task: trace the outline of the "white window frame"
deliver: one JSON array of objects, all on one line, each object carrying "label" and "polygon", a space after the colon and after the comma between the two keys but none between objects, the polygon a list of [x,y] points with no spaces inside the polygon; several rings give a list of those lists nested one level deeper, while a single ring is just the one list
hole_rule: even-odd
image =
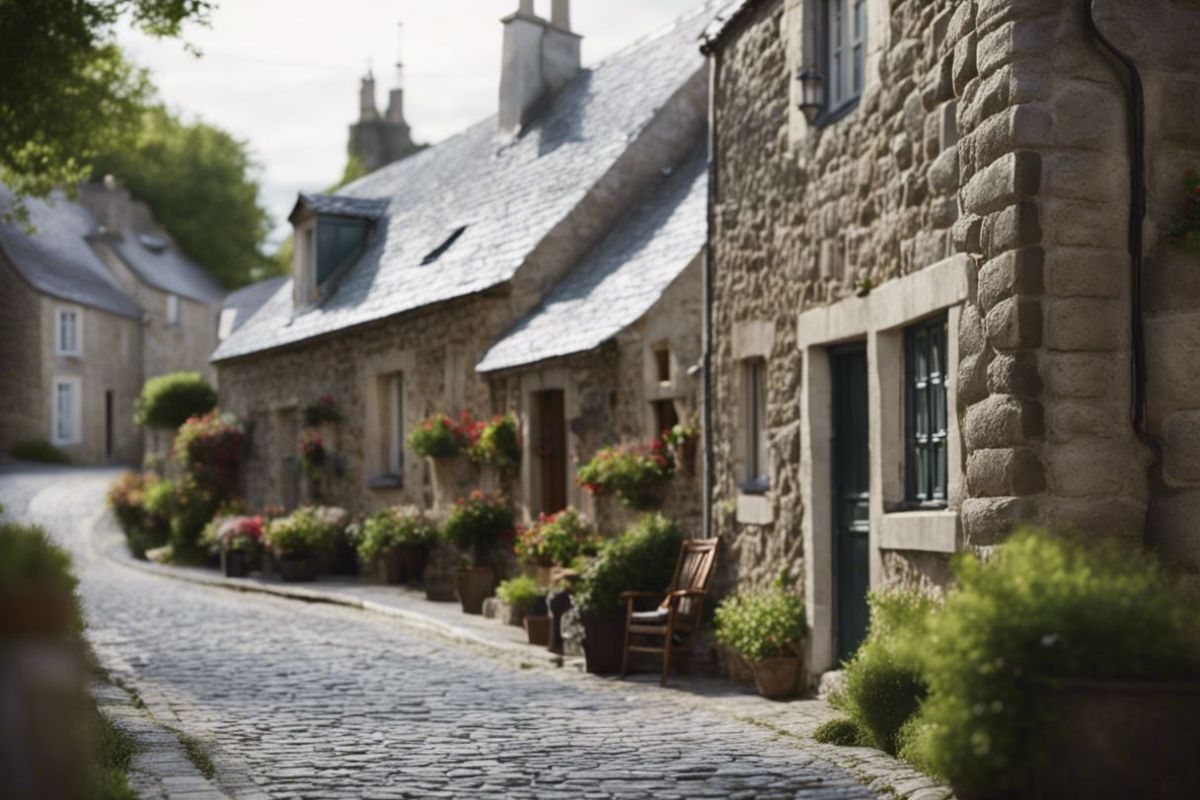
[{"label": "white window frame", "polygon": [[294,298],[296,306],[306,306],[315,298],[316,290],[317,217],[314,217],[295,227],[293,238],[293,258]]},{"label": "white window frame", "polygon": [[179,296],[174,294],[168,294],[166,298],[166,324],[169,326],[179,326],[181,323],[181,308]]},{"label": "white window frame", "polygon": [[767,421],[768,363],[764,357],[755,357],[742,360],[743,434],[744,459],[741,478],[743,494],[766,494],[770,488],[769,438]]},{"label": "white window frame", "polygon": [[[53,380],[51,400],[51,441],[57,446],[81,444],[82,440],[82,380],[78,377],[57,377]],[[68,417],[64,420],[60,400],[60,391],[67,387],[72,401],[71,406],[67,409]],[[65,420],[67,424],[65,430],[63,424]]]},{"label": "white window frame", "polygon": [[834,113],[857,100],[862,94],[866,79],[867,15],[867,0],[824,0],[825,40],[825,64],[827,95],[827,113]]},{"label": "white window frame", "polygon": [[[55,318],[56,354],[60,356],[75,357],[82,357],[83,314],[79,309],[71,308],[57,308]],[[65,335],[64,322],[67,318],[72,320],[72,329],[73,341],[68,341],[69,337]]]},{"label": "white window frame", "polygon": [[405,462],[404,455],[405,440],[404,421],[404,372],[397,372],[386,377],[387,387],[386,429],[388,434],[388,447],[387,470],[390,475],[402,477],[404,473]]}]

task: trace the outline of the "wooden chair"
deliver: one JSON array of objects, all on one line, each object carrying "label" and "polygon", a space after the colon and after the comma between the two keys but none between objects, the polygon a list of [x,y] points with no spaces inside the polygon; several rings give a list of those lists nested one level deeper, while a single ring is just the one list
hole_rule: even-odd
[{"label": "wooden chair", "polygon": [[[699,628],[709,580],[714,567],[718,543],[717,539],[702,540],[687,540],[682,545],[671,584],[665,592],[624,592],[621,597],[627,601],[627,612],[622,659],[621,677],[627,675],[629,654],[635,652],[656,654],[662,657],[661,685],[666,686],[672,655],[684,658],[686,667],[690,671],[692,636]],[[635,610],[636,601],[646,598],[661,599],[660,605],[653,611],[639,612]],[[634,637],[653,640],[656,644],[633,644]]]}]

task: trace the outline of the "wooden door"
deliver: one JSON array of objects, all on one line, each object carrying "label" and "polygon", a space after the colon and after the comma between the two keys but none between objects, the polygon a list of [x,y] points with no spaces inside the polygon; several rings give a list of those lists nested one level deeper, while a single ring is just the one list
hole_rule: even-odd
[{"label": "wooden door", "polygon": [[869,439],[867,364],[865,348],[860,345],[833,351],[831,360],[833,372],[833,407],[834,545],[834,594],[835,640],[838,659],[843,661],[852,657],[865,636],[869,618],[867,599],[869,588]]},{"label": "wooden door", "polygon": [[537,433],[538,437],[536,451],[539,460],[540,494],[540,511],[549,514],[567,508],[567,444],[564,393],[560,390],[549,390],[536,393]]}]

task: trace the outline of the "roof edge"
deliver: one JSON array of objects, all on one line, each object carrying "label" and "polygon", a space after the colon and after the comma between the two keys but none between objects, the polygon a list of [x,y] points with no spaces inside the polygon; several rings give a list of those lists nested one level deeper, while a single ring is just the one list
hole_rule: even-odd
[{"label": "roof edge", "polygon": [[735,0],[721,10],[701,36],[700,52],[706,56],[712,55],[721,45],[729,33],[751,12],[760,5],[764,0]]}]

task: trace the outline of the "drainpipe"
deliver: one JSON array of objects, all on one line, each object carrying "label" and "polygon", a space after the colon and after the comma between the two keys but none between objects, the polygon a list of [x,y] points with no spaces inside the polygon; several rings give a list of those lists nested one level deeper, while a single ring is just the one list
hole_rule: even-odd
[{"label": "drainpipe", "polygon": [[703,384],[703,439],[704,443],[702,488],[702,523],[705,538],[713,538],[713,494],[714,448],[712,365],[714,261],[713,252],[714,211],[717,194],[715,107],[715,97],[718,53],[714,52],[708,56],[709,75],[707,147],[708,153],[707,220],[707,232],[703,263],[703,345],[702,362]]}]

